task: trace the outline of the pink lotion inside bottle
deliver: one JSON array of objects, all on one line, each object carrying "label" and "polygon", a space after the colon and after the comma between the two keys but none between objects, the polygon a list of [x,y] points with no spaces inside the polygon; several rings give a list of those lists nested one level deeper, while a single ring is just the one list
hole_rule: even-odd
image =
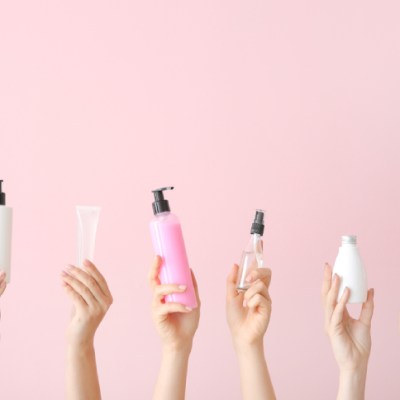
[{"label": "pink lotion inside bottle", "polygon": [[171,213],[169,210],[168,200],[164,200],[162,192],[165,188],[154,191],[156,200],[153,204],[153,208],[155,216],[150,223],[150,229],[155,253],[162,257],[162,264],[159,277],[162,284],[173,284],[186,285],[186,290],[182,293],[175,293],[165,297],[166,302],[175,302],[183,304],[188,307],[193,308],[197,308],[197,301],[195,293],[190,269],[186,252],[181,226],[178,217]]}]

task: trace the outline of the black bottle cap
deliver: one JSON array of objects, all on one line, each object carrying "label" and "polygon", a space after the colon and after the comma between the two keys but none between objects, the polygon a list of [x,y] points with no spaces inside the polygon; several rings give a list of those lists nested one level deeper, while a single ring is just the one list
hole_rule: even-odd
[{"label": "black bottle cap", "polygon": [[262,236],[264,232],[264,211],[262,210],[256,210],[255,218],[251,227],[251,234],[258,234]]},{"label": "black bottle cap", "polygon": [[0,205],[6,205],[6,194],[2,192],[2,186],[3,180],[0,180]]},{"label": "black bottle cap", "polygon": [[155,215],[158,214],[165,212],[169,212],[170,210],[169,204],[168,200],[165,200],[164,197],[163,191],[168,190],[172,190],[175,188],[173,187],[164,187],[151,191],[153,192],[155,201],[152,203],[153,211]]}]

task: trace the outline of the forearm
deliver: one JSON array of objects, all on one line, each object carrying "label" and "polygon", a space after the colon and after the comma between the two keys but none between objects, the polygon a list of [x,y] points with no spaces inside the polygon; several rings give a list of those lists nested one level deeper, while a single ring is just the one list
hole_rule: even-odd
[{"label": "forearm", "polygon": [[100,388],[98,379],[95,353],[93,344],[85,346],[79,346],[69,345],[67,353],[67,400],[100,400],[101,398]]},{"label": "forearm", "polygon": [[345,371],[340,373],[339,389],[338,394],[337,400],[364,400],[365,394],[366,379],[367,373],[367,368],[360,368],[360,370],[352,371]]},{"label": "forearm", "polygon": [[161,366],[156,385],[153,397],[153,400],[182,400],[185,398],[186,380],[191,346],[180,349],[163,349],[163,352]]},{"label": "forearm", "polygon": [[254,345],[235,345],[236,353],[238,358],[240,371],[241,384],[243,399],[246,400],[274,400],[276,399],[264,354],[264,350],[263,343],[261,342]]}]

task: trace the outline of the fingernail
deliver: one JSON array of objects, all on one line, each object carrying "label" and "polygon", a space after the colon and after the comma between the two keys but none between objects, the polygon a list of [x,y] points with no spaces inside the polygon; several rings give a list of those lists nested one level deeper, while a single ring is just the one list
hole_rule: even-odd
[{"label": "fingernail", "polygon": [[372,298],[374,298],[374,294],[375,294],[374,288],[371,288],[371,294]]},{"label": "fingernail", "polygon": [[66,271],[72,271],[74,267],[75,266],[73,266],[69,264],[65,267]]},{"label": "fingernail", "polygon": [[68,276],[68,273],[64,270],[62,270],[61,273],[62,276]]},{"label": "fingernail", "polygon": [[0,274],[0,279],[4,277],[5,276],[5,272],[3,271],[1,271]]},{"label": "fingernail", "polygon": [[188,287],[185,285],[180,285],[178,286],[179,290],[184,290]]},{"label": "fingernail", "polygon": [[188,311],[192,311],[192,308],[188,307],[186,307],[184,308]]},{"label": "fingernail", "polygon": [[246,282],[251,282],[253,278],[251,274],[249,274],[246,278]]}]

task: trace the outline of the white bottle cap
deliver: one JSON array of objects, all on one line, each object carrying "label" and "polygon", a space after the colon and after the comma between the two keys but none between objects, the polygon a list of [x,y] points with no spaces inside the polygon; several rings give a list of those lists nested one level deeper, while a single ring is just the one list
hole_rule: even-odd
[{"label": "white bottle cap", "polygon": [[342,236],[342,244],[357,244],[357,236],[355,235],[346,235]]}]

